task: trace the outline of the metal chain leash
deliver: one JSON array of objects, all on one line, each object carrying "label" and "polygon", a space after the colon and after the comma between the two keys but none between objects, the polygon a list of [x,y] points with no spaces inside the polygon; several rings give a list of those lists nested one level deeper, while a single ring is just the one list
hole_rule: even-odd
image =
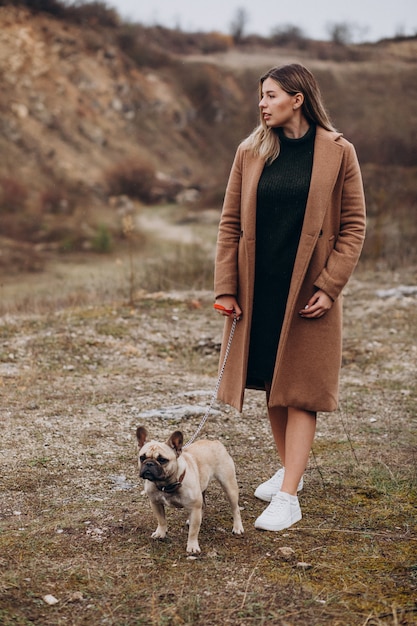
[{"label": "metal chain leash", "polygon": [[217,395],[223,376],[228,357],[230,352],[231,346],[237,323],[236,314],[234,316],[227,345],[226,347],[224,359],[221,367],[216,385],[209,405],[196,431],[189,441],[183,446],[183,449],[186,448],[193,443],[204,426],[207,420],[216,399]]}]

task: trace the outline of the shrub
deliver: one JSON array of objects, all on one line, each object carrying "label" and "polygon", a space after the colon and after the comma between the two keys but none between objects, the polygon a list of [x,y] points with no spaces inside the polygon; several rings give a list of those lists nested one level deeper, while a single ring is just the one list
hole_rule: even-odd
[{"label": "shrub", "polygon": [[224,52],[228,50],[233,47],[233,39],[230,35],[226,35],[218,32],[212,32],[202,35],[201,34],[201,39],[199,42],[200,48],[203,53],[207,54],[219,52]]},{"label": "shrub", "polygon": [[106,172],[106,184],[109,196],[126,196],[137,199],[147,204],[152,202],[152,194],[156,181],[155,171],[151,165],[142,161],[132,159],[121,162]]},{"label": "shrub", "polygon": [[0,180],[0,213],[12,213],[23,210],[26,204],[28,193],[27,189],[17,178],[10,176],[3,176]]},{"label": "shrub", "polygon": [[166,66],[171,62],[169,56],[160,48],[155,45],[152,41],[147,41],[146,32],[141,26],[135,25],[126,25],[117,37],[119,48],[139,67],[147,67],[158,68]]},{"label": "shrub", "polygon": [[41,12],[41,11],[49,13],[57,17],[61,17],[64,13],[65,9],[63,3],[58,0],[0,0],[0,6],[15,5],[26,7],[36,12]]},{"label": "shrub", "polygon": [[271,34],[271,40],[274,45],[281,46],[291,46],[295,47],[300,48],[306,45],[306,38],[303,32],[299,27],[292,25],[287,25],[274,28]]},{"label": "shrub", "polygon": [[18,179],[11,176],[3,176],[0,180],[0,201],[1,235],[17,240],[26,241],[34,241],[40,226],[39,217],[37,213],[31,210],[28,206],[28,199],[29,195],[27,187],[22,184]]},{"label": "shrub", "polygon": [[39,198],[39,209],[40,213],[55,214],[67,214],[73,211],[67,196],[60,188],[54,186],[46,189],[41,192]]},{"label": "shrub", "polygon": [[34,12],[43,12],[48,13],[57,18],[66,19],[78,24],[88,24],[94,26],[101,26],[118,27],[120,20],[116,11],[108,6],[103,2],[98,1],[88,2],[81,0],[69,6],[62,0],[0,0],[0,6],[14,5],[25,7]]},{"label": "shrub", "polygon": [[104,254],[110,252],[112,247],[112,239],[108,228],[105,224],[100,224],[96,234],[93,238],[92,242],[92,247],[93,251]]},{"label": "shrub", "polygon": [[78,24],[87,24],[91,26],[118,27],[121,22],[117,13],[114,9],[107,6],[106,3],[98,1],[88,2],[84,2],[80,0],[73,5],[66,8],[65,11],[65,17],[71,21]]}]

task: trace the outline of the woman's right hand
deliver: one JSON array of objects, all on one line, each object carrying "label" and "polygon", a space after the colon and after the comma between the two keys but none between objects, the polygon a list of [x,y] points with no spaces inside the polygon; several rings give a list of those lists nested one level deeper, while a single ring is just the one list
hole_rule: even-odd
[{"label": "woman's right hand", "polygon": [[239,321],[242,316],[242,310],[239,305],[235,296],[228,295],[224,295],[217,298],[215,302],[226,310],[218,310],[219,314],[224,316],[228,316],[232,313],[227,312],[231,310]]}]

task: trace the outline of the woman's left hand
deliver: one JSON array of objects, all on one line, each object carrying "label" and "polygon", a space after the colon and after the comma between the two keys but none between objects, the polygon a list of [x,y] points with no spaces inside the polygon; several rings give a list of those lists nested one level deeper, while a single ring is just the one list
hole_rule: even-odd
[{"label": "woman's left hand", "polygon": [[327,312],[332,306],[333,302],[331,298],[322,290],[317,290],[314,294],[310,299],[304,309],[298,312],[300,316],[307,319],[316,319],[324,316]]}]

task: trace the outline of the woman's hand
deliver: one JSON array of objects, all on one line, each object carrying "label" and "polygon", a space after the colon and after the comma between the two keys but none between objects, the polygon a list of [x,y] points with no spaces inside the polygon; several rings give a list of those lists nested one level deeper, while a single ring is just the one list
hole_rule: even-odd
[{"label": "woman's hand", "polygon": [[300,316],[307,319],[316,319],[321,317],[325,315],[327,311],[331,309],[333,302],[331,298],[322,290],[317,290],[314,294],[310,299],[304,309],[298,312]]},{"label": "woman's hand", "polygon": [[234,313],[239,321],[242,315],[242,311],[235,297],[230,295],[224,295],[217,298],[216,299],[215,303],[223,307],[226,310],[218,310],[219,314],[224,316],[228,316]]}]

